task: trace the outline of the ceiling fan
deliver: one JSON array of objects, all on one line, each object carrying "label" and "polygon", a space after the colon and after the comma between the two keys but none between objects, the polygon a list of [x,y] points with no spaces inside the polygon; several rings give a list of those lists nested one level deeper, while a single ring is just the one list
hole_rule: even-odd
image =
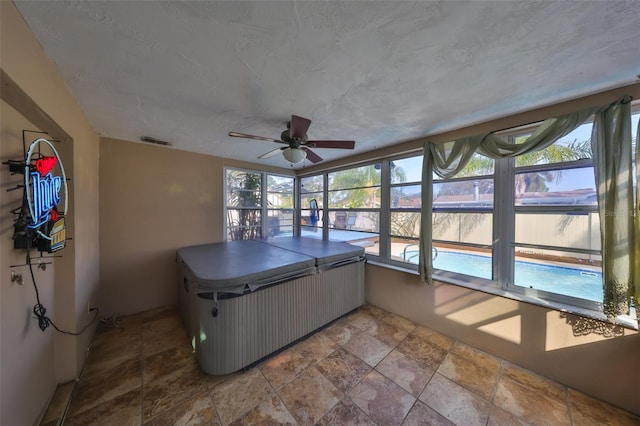
[{"label": "ceiling fan", "polygon": [[307,131],[311,123],[309,119],[293,115],[292,114],[291,121],[287,123],[287,129],[282,132],[279,139],[258,136],[235,132],[229,132],[228,135],[232,137],[237,137],[257,140],[275,142],[288,146],[277,148],[258,157],[258,158],[263,159],[269,158],[281,152],[287,161],[293,164],[301,163],[306,158],[313,163],[322,162],[322,158],[309,148],[325,148],[348,149],[354,149],[355,141],[345,140],[308,140]]}]

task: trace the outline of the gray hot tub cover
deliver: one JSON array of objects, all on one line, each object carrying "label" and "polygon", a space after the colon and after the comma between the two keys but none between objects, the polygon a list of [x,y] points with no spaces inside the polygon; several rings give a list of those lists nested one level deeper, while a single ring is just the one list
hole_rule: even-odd
[{"label": "gray hot tub cover", "polygon": [[265,244],[255,240],[243,240],[223,243],[218,243],[187,247],[179,249],[177,253],[179,266],[183,269],[185,275],[196,283],[195,289],[196,293],[217,293],[221,292],[241,294],[248,290],[253,291],[260,287],[306,275],[317,273],[315,258],[304,254]]},{"label": "gray hot tub cover", "polygon": [[260,241],[266,244],[309,256],[316,258],[316,266],[321,270],[339,266],[344,264],[362,260],[364,253],[364,248],[344,242],[331,241],[305,237],[292,237],[272,238]]}]

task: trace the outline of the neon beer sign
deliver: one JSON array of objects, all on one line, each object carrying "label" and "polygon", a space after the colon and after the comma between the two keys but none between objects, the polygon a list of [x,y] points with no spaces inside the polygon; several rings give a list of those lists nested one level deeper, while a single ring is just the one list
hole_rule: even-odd
[{"label": "neon beer sign", "polygon": [[[25,248],[34,247],[41,251],[53,252],[64,248],[66,244],[66,229],[64,217],[67,213],[68,195],[65,171],[59,155],[52,143],[46,139],[40,138],[32,142],[29,148],[24,166],[24,191],[23,204],[19,218],[15,226],[14,238],[16,247]],[[53,155],[42,155],[43,147]],[[64,205],[62,210],[60,205],[64,199]]]},{"label": "neon beer sign", "polygon": [[30,173],[31,181],[31,201],[29,205],[33,223],[28,227],[35,228],[39,227],[48,221],[51,215],[51,220],[57,220],[58,216],[56,206],[61,202],[60,193],[62,182],[61,176],[53,176],[50,171],[57,162],[57,157],[45,157],[36,161],[36,171]]}]

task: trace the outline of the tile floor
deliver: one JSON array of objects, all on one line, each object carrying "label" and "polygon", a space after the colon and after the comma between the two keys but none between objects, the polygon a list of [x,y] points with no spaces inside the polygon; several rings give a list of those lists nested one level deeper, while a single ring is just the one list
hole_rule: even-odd
[{"label": "tile floor", "polygon": [[[223,376],[208,376],[199,370],[176,308],[165,308],[123,318],[119,328],[101,326],[91,347],[85,368],[72,393],[71,402],[63,418],[64,404],[52,403],[42,424],[89,425],[269,425],[273,424],[310,425],[526,425],[639,425],[640,419],[581,393],[374,306],[366,305],[244,372]],[[68,393],[70,385],[60,387]]]}]

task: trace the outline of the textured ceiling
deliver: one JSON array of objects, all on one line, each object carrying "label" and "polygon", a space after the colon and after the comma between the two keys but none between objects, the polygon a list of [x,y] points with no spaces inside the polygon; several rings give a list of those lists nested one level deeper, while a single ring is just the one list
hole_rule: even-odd
[{"label": "textured ceiling", "polygon": [[[358,153],[632,83],[640,72],[640,2],[567,2],[359,1],[207,1],[203,2],[107,1],[16,1],[16,4],[94,127],[103,136],[135,141],[146,135],[173,142],[173,148],[288,168],[282,155],[259,161],[257,156],[280,146],[274,143],[231,138],[226,133],[233,131],[278,138],[292,113],[314,120],[308,133],[311,139],[355,139]],[[347,150],[316,149],[326,161],[355,153]]]}]

